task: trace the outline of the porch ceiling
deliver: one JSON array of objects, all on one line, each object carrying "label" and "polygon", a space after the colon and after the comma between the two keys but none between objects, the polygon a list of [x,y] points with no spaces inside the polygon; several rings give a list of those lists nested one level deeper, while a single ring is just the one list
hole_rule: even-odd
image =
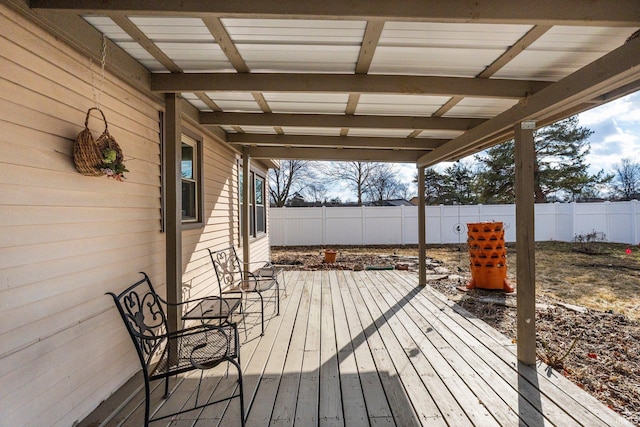
[{"label": "porch ceiling", "polygon": [[95,58],[99,57],[102,32],[109,38],[109,69],[156,92],[181,93],[193,117],[235,148],[247,148],[251,157],[416,162],[419,167],[460,158],[513,137],[514,126],[522,120],[534,120],[540,126],[570,116],[640,89],[640,37],[630,37],[640,28],[640,3],[636,0],[565,0],[561,2],[541,2],[537,0],[501,0],[486,2],[423,0],[396,2],[373,0],[307,2],[288,0],[278,2],[169,0],[158,1],[100,0],[31,0],[27,9],[24,1],[8,0],[47,24],[54,32]]}]

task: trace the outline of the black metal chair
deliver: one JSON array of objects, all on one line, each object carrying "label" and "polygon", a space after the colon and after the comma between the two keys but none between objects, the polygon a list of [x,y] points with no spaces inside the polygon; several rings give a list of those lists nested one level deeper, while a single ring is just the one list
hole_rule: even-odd
[{"label": "black metal chair", "polygon": [[[119,294],[108,293],[113,299],[137,351],[142,368],[145,384],[145,427],[151,422],[180,414],[239,397],[241,424],[245,426],[242,375],[240,361],[240,347],[237,327],[235,323],[213,325],[202,323],[176,331],[169,331],[164,306],[169,305],[155,291],[148,276],[143,272],[143,278]],[[150,417],[150,381],[165,379],[165,398],[169,397],[169,377],[193,370],[201,370],[194,406],[152,419]],[[215,367],[224,361],[236,367],[238,374],[239,392],[227,397],[199,405],[198,400],[201,382],[204,371]],[[202,299],[187,301],[176,305],[181,305],[196,301],[214,300],[218,297],[207,297]]]},{"label": "black metal chair", "polygon": [[264,301],[263,292],[269,290],[275,286],[275,298],[276,302],[274,310],[278,316],[280,313],[280,301],[278,275],[282,270],[275,268],[270,262],[260,262],[260,267],[253,271],[243,272],[242,263],[238,257],[234,247],[232,246],[225,249],[214,251],[208,249],[216,274],[219,286],[220,295],[231,294],[243,294],[245,297],[249,294],[257,294],[260,300],[261,308],[261,335],[264,335]]}]

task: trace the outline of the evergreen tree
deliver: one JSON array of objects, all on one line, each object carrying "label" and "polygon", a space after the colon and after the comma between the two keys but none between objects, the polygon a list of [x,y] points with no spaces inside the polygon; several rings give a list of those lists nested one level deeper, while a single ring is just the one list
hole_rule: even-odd
[{"label": "evergreen tree", "polygon": [[443,175],[443,186],[442,203],[447,204],[457,204],[468,205],[478,203],[477,190],[477,178],[478,174],[468,164],[458,161],[444,171]]},{"label": "evergreen tree", "polygon": [[[534,184],[535,202],[540,203],[555,200],[575,200],[586,194],[592,194],[598,185],[608,182],[612,178],[601,171],[594,175],[589,174],[586,159],[590,146],[588,139],[594,131],[578,125],[578,118],[574,116],[536,131],[534,137],[536,159],[534,163]],[[513,203],[515,199],[515,144],[512,140],[487,150],[486,155],[475,156],[482,166],[479,178],[481,189],[481,203]]]}]

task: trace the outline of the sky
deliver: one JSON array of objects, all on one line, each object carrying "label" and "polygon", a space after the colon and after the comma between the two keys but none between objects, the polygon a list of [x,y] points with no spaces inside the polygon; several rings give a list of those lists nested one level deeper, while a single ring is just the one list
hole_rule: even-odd
[{"label": "sky", "polygon": [[[635,163],[640,163],[640,91],[582,113],[578,115],[580,126],[586,127],[594,131],[590,138],[591,151],[587,158],[590,167],[589,171],[594,174],[603,169],[607,173],[612,173],[613,165],[620,162],[622,158],[628,158]],[[397,164],[399,178],[410,186],[410,194],[417,195],[416,185],[412,182],[417,172],[415,165],[411,164]],[[356,199],[355,194],[348,190],[345,185],[337,182],[329,197],[339,197],[344,201]],[[441,163],[435,167],[441,172],[452,163]]]}]

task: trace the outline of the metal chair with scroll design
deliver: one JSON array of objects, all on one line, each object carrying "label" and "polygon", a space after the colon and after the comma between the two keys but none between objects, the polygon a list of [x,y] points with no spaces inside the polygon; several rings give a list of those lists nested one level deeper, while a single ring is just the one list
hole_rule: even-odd
[{"label": "metal chair with scroll design", "polygon": [[[141,363],[145,385],[145,426],[154,421],[167,418],[238,397],[240,401],[240,411],[241,423],[244,427],[244,409],[242,375],[240,363],[240,347],[237,327],[235,323],[228,323],[217,325],[202,323],[175,331],[169,331],[164,306],[169,305],[155,291],[148,276],[142,272],[144,277],[140,280],[119,294],[106,293],[112,297],[133,342]],[[165,398],[169,398],[169,377],[194,370],[201,370],[194,406],[154,418],[150,418],[150,381],[165,379]],[[223,362],[227,362],[237,368],[239,391],[230,396],[212,401],[207,400],[204,404],[197,404],[204,371],[215,367]],[[191,300],[176,305],[187,304],[198,300]],[[216,299],[218,297],[207,297],[200,300]]]},{"label": "metal chair with scroll design", "polygon": [[280,315],[280,301],[278,275],[281,270],[276,269],[268,262],[260,262],[260,268],[254,271],[243,271],[242,264],[233,246],[224,249],[215,251],[209,250],[210,257],[214,267],[219,286],[220,295],[229,294],[241,294],[245,296],[252,293],[257,294],[260,300],[261,310],[261,335],[264,335],[264,301],[263,292],[269,290],[275,286],[275,295],[276,305],[273,311]]}]

